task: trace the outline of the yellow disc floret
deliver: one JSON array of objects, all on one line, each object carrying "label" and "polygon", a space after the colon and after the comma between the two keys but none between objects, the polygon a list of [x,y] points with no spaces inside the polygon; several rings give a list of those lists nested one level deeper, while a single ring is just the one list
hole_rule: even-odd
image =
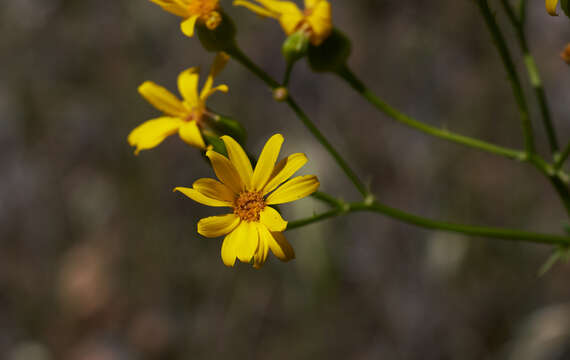
[{"label": "yellow disc floret", "polygon": [[239,194],[234,203],[234,214],[240,217],[244,221],[250,222],[255,221],[259,221],[261,211],[265,208],[266,204],[262,192],[258,191],[246,191]]}]

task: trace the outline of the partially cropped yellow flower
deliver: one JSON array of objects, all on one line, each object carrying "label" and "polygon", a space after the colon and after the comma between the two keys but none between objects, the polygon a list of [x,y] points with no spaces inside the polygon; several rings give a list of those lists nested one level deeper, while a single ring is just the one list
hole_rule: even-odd
[{"label": "partially cropped yellow flower", "polygon": [[181,24],[181,29],[184,34],[189,37],[193,36],[196,24],[198,22],[207,26],[211,30],[217,29],[223,19],[219,11],[220,9],[219,0],[150,0],[163,8],[164,10],[181,17],[185,19]]},{"label": "partially cropped yellow flower", "polygon": [[545,3],[547,12],[551,15],[553,16],[557,16],[556,8],[558,3],[558,0],[546,0]]},{"label": "partially cropped yellow flower", "polygon": [[138,89],[139,93],[152,105],[163,112],[165,116],[147,121],[137,127],[129,134],[128,139],[129,144],[136,147],[135,154],[138,154],[142,150],[151,149],[157,146],[167,137],[176,133],[188,144],[201,149],[207,148],[201,133],[203,117],[207,115],[206,99],[217,91],[225,92],[229,90],[227,85],[212,86],[214,79],[228,61],[228,56],[220,52],[216,57],[204,86],[199,94],[198,87],[199,77],[197,68],[191,68],[181,73],[178,78],[178,87],[183,99],[182,101],[166,89],[150,81],[144,82]]},{"label": "partially cropped yellow flower", "polygon": [[311,44],[318,46],[332,33],[331,4],[326,0],[305,0],[305,10],[301,11],[295,3],[288,1],[266,0],[254,0],[261,5],[244,0],[235,0],[233,5],[243,6],[247,8],[261,16],[270,17],[278,20],[287,35],[290,35],[298,31],[303,31],[308,34]]},{"label": "partially cropped yellow flower", "polygon": [[230,214],[205,218],[198,222],[198,234],[212,238],[226,235],[221,250],[221,256],[225,266],[234,266],[236,258],[245,263],[253,262],[254,268],[260,268],[266,260],[269,250],[282,261],[289,261],[295,257],[295,252],[282,233],[287,228],[287,223],[275,209],[270,206],[294,201],[305,197],[315,192],[320,185],[316,176],[308,175],[287,180],[307,162],[306,155],[299,153],[293,154],[275,164],[284,140],[282,135],[276,134],[269,139],[263,149],[254,170],[243,148],[231,137],[223,135],[222,139],[228,151],[229,159],[213,150],[206,153],[219,180],[209,179],[198,179],[191,188],[176,187],[175,191],[179,191],[195,201],[213,207],[228,207],[234,209]]}]

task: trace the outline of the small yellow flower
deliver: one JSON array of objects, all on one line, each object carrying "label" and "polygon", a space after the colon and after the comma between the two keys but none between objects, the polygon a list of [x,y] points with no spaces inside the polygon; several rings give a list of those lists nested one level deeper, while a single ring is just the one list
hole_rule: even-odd
[{"label": "small yellow flower", "polygon": [[275,164],[284,140],[282,135],[276,134],[269,139],[263,149],[254,170],[249,159],[242,147],[232,137],[226,136],[221,137],[227,149],[229,158],[213,151],[207,151],[206,156],[210,159],[213,169],[220,181],[212,179],[198,179],[191,188],[176,187],[174,191],[179,191],[196,202],[213,207],[228,207],[233,209],[232,213],[226,215],[209,217],[200,220],[198,224],[198,233],[206,237],[212,238],[226,235],[221,250],[221,256],[225,266],[234,266],[236,258],[245,263],[253,263],[254,268],[260,268],[266,260],[269,250],[282,261],[289,261],[295,257],[295,252],[282,233],[287,228],[287,223],[275,209],[269,206],[291,202],[305,197],[315,192],[320,185],[316,176],[308,175],[287,180],[307,162],[306,155],[299,153],[293,154]]},{"label": "small yellow flower", "polygon": [[225,53],[219,53],[216,57],[204,86],[199,94],[198,87],[199,77],[197,68],[191,68],[181,73],[178,78],[178,87],[183,99],[182,101],[166,89],[150,81],[144,82],[138,89],[139,93],[156,108],[164,112],[165,116],[147,121],[135,128],[128,136],[128,141],[131,146],[136,146],[135,154],[137,155],[142,150],[151,149],[159,145],[165,138],[178,132],[179,136],[188,144],[204,150],[206,146],[201,131],[203,117],[207,115],[207,109],[205,103],[207,98],[217,91],[225,92],[229,90],[227,85],[220,85],[213,88],[213,82],[218,73],[223,69],[229,58]]},{"label": "small yellow flower", "polygon": [[558,0],[546,0],[545,3],[547,12],[551,15],[553,16],[557,16],[556,8],[558,3]]},{"label": "small yellow flower", "polygon": [[198,22],[207,26],[211,30],[217,29],[223,19],[219,11],[220,9],[219,0],[149,0],[160,6],[166,11],[186,19],[181,24],[181,29],[184,34],[189,37],[193,36],[196,24]]},{"label": "small yellow flower", "polygon": [[311,44],[318,46],[331,34],[332,30],[331,8],[330,3],[326,0],[305,0],[305,10],[301,11],[295,3],[288,1],[266,0],[256,0],[261,6],[245,0],[235,0],[233,5],[243,6],[260,15],[273,18],[278,20],[287,35],[290,35],[298,31],[303,31],[308,34]]}]

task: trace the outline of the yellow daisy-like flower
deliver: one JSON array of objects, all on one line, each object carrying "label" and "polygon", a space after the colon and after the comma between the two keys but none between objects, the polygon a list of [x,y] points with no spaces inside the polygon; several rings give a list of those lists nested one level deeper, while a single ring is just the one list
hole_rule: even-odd
[{"label": "yellow daisy-like flower", "polygon": [[166,89],[150,81],[144,82],[138,89],[139,93],[156,108],[164,112],[165,116],[147,121],[135,128],[128,136],[128,141],[131,146],[136,146],[135,155],[142,150],[150,149],[159,145],[165,138],[178,132],[179,136],[188,144],[204,150],[206,146],[201,131],[203,117],[207,115],[207,109],[205,103],[207,98],[217,91],[226,92],[230,89],[225,85],[213,86],[214,79],[224,67],[229,58],[225,53],[218,53],[206,81],[200,93],[198,93],[198,85],[199,79],[198,68],[191,68],[181,73],[178,78],[178,87],[183,99],[182,101]]},{"label": "yellow daisy-like flower", "polygon": [[295,3],[288,1],[266,0],[254,0],[261,5],[261,6],[245,0],[235,0],[233,5],[243,6],[247,8],[261,16],[270,17],[278,20],[287,35],[290,35],[298,31],[303,31],[308,34],[311,44],[318,46],[331,34],[333,26],[332,27],[331,5],[327,0],[305,0],[305,10],[301,11]]},{"label": "yellow daisy-like flower", "polygon": [[558,16],[556,9],[558,2],[558,0],[546,0],[545,3],[547,12],[552,16]]},{"label": "yellow daisy-like flower", "polygon": [[205,25],[211,30],[217,29],[223,19],[219,11],[220,9],[219,0],[149,0],[160,6],[166,11],[185,19],[181,24],[181,29],[184,34],[189,37],[193,36],[197,21]]},{"label": "yellow daisy-like flower", "polygon": [[254,268],[260,268],[266,260],[270,249],[281,261],[289,261],[295,257],[295,252],[282,233],[287,228],[287,223],[275,209],[270,206],[295,201],[314,193],[319,188],[319,182],[316,176],[306,175],[287,180],[307,162],[306,155],[299,153],[293,154],[275,164],[284,140],[282,135],[276,134],[269,139],[263,149],[254,170],[244,150],[233,138],[226,136],[221,137],[227,149],[229,158],[211,150],[206,153],[219,180],[209,179],[198,179],[191,188],[176,187],[174,191],[179,191],[196,202],[213,207],[228,207],[234,209],[231,214],[210,217],[199,220],[197,233],[210,238],[225,236],[221,249],[221,256],[225,266],[234,266],[236,258],[245,263],[253,263]]}]

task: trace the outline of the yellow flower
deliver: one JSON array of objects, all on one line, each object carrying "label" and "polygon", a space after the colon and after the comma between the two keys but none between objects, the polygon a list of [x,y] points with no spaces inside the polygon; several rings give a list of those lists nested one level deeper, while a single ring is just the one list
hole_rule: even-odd
[{"label": "yellow flower", "polygon": [[256,0],[261,6],[245,0],[235,0],[233,5],[243,6],[260,15],[273,18],[278,20],[287,35],[290,35],[298,31],[302,31],[308,34],[311,44],[318,46],[331,34],[332,30],[331,8],[330,3],[326,0],[305,0],[305,10],[301,11],[295,3],[288,1],[266,0]]},{"label": "yellow flower", "polygon": [[316,176],[308,175],[287,180],[307,162],[306,155],[299,153],[293,154],[275,164],[284,140],[282,135],[276,134],[269,139],[263,149],[254,170],[249,159],[242,147],[232,137],[226,136],[221,137],[227,149],[229,158],[211,150],[206,153],[219,180],[209,179],[198,179],[191,188],[176,187],[174,191],[179,191],[196,202],[213,207],[228,207],[234,209],[231,214],[210,217],[199,220],[197,233],[210,238],[225,236],[221,249],[221,256],[225,266],[234,266],[236,258],[245,263],[253,263],[254,268],[260,268],[266,260],[269,250],[282,261],[289,261],[295,257],[294,251],[282,233],[287,228],[287,223],[275,209],[269,206],[291,202],[305,197],[315,192],[320,185]]},{"label": "yellow flower", "polygon": [[137,155],[142,150],[150,149],[159,145],[165,138],[178,132],[179,136],[188,144],[201,149],[206,148],[201,132],[203,117],[207,116],[206,99],[217,91],[228,92],[228,85],[213,86],[213,82],[218,73],[223,69],[229,58],[225,53],[219,53],[216,57],[204,86],[199,94],[197,89],[199,77],[197,68],[191,68],[181,73],[178,78],[178,87],[183,99],[182,101],[166,89],[152,82],[144,82],[138,89],[139,93],[156,108],[164,112],[165,116],[147,121],[135,128],[128,136],[128,141],[131,146],[136,146],[135,154]]},{"label": "yellow flower", "polygon": [[193,36],[195,27],[197,22],[206,25],[211,30],[217,29],[223,19],[219,11],[220,9],[219,0],[149,0],[160,6],[166,11],[186,19],[181,24],[181,29],[184,34],[189,37]]},{"label": "yellow flower", "polygon": [[558,3],[558,0],[546,0],[545,3],[547,12],[551,15],[553,16],[557,16],[556,8]]}]

